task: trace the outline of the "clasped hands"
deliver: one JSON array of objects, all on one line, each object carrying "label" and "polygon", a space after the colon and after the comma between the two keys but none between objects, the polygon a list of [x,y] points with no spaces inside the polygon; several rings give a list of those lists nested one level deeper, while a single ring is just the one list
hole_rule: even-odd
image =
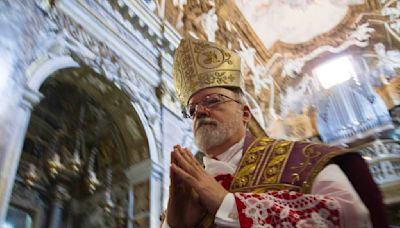
[{"label": "clasped hands", "polygon": [[175,145],[171,155],[170,178],[171,182],[170,189],[170,193],[167,212],[167,220],[169,225],[173,227],[191,227],[197,224],[206,213],[215,214],[220,206],[223,200],[228,193],[213,177],[209,175],[193,156],[187,148],[182,148],[178,145]]}]

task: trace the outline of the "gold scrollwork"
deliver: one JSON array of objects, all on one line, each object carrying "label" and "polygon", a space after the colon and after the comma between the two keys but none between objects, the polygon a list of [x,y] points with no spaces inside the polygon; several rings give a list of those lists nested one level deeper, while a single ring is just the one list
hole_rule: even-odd
[{"label": "gold scrollwork", "polygon": [[[260,160],[262,156],[267,149],[267,144],[263,141],[261,139],[257,139],[253,144],[253,145],[248,148],[246,152],[245,152],[238,169],[235,175],[234,179],[232,183],[231,190],[233,190],[237,188],[242,188],[249,185],[251,179],[254,179],[254,175],[253,175],[256,170],[257,166],[257,164]],[[260,145],[260,142],[263,142],[264,145]]]},{"label": "gold scrollwork", "polygon": [[298,170],[293,174],[298,174],[291,177],[293,177],[291,182],[294,183],[299,180],[300,180],[300,176],[308,167],[308,166],[312,165],[312,164],[311,160],[321,155],[321,153],[318,149],[322,146],[321,145],[311,144],[303,148],[302,153],[303,157],[304,155],[304,160],[297,165],[292,166],[291,169],[292,170]]},{"label": "gold scrollwork", "polygon": [[264,169],[264,173],[262,183],[265,184],[273,184],[278,183],[279,180],[282,174],[285,167],[285,165],[290,155],[292,148],[293,143],[292,142],[284,141],[278,141],[275,145],[273,149],[270,153],[269,161],[268,162]]}]

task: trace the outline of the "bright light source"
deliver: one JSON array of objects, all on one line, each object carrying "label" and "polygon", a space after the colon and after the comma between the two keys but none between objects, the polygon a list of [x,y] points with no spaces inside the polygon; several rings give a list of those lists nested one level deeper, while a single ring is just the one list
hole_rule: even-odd
[{"label": "bright light source", "polygon": [[14,228],[14,225],[11,224],[7,222],[5,222],[1,228]]},{"label": "bright light source", "polygon": [[373,159],[372,158],[368,156],[362,156],[365,160],[369,161]]},{"label": "bright light source", "polygon": [[348,80],[353,77],[357,77],[355,71],[349,57],[345,56],[344,57],[340,57],[329,61],[319,66],[313,70],[314,75],[318,75],[317,76],[322,86],[327,89],[333,86],[341,83]]}]

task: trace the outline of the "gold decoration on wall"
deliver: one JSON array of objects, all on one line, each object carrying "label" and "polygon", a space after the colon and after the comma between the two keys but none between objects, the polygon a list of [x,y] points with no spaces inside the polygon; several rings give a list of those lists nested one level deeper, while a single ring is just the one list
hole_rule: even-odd
[{"label": "gold decoration on wall", "polygon": [[47,164],[49,169],[50,175],[53,178],[55,178],[64,167],[62,163],[61,165],[60,159],[60,155],[59,157],[58,153],[54,153],[52,157],[52,158],[47,160]]},{"label": "gold decoration on wall", "polygon": [[39,177],[37,173],[36,166],[34,164],[30,163],[29,162],[28,169],[28,170],[22,174],[22,176],[24,179],[25,183],[28,188],[28,189],[32,189],[32,188],[37,180],[39,179]]},{"label": "gold decoration on wall", "polygon": [[96,174],[94,170],[94,165],[95,159],[98,153],[98,151],[96,147],[93,147],[89,156],[88,165],[88,172],[86,177],[85,178],[85,182],[88,188],[89,193],[92,194],[93,194],[100,185],[100,181],[97,178]]},{"label": "gold decoration on wall", "polygon": [[384,84],[380,87],[374,89],[383,100],[387,108],[390,109],[398,105],[400,105],[400,77],[398,76],[392,79],[388,84]]}]

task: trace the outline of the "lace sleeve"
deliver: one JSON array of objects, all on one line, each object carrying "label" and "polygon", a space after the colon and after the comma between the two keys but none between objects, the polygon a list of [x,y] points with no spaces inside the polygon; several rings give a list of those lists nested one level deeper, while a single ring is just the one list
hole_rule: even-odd
[{"label": "lace sleeve", "polygon": [[260,227],[290,227],[340,227],[339,210],[339,204],[335,199],[327,196],[304,194],[292,191],[275,191],[275,192],[255,194],[256,193],[235,193],[235,199],[238,211],[241,228]]}]

